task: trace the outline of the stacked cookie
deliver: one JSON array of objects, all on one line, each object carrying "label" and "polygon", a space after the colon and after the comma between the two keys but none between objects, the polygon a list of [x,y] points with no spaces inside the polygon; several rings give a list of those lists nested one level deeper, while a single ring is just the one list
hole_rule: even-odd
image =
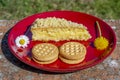
[{"label": "stacked cookie", "polygon": [[38,44],[33,47],[32,50],[32,59],[36,62],[42,64],[49,64],[57,60],[58,58],[58,53],[59,53],[58,49],[55,45],[47,43],[41,43],[43,44]]},{"label": "stacked cookie", "polygon": [[58,59],[58,55],[59,57],[59,59],[63,62],[69,64],[76,64],[81,62],[85,59],[86,53],[86,48],[83,44],[76,42],[68,42],[64,44],[58,49],[55,45],[48,43],[44,43],[35,45],[32,49],[32,59],[36,62],[42,64],[48,64],[52,63]]},{"label": "stacked cookie", "polygon": [[61,60],[62,61],[68,64],[76,64],[81,62],[85,59],[86,53],[86,47],[84,45],[77,42],[68,42],[64,44],[60,47],[60,52],[59,57]]}]

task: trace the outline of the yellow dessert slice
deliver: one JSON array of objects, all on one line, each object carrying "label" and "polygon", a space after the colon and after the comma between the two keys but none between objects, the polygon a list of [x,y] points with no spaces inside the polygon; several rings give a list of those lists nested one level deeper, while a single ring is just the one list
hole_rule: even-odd
[{"label": "yellow dessert slice", "polygon": [[32,40],[48,41],[51,40],[57,41],[66,40],[82,40],[86,41],[91,38],[91,36],[87,30],[87,29],[84,25],[80,24],[65,20],[66,19],[62,19],[53,17],[54,18],[48,17],[50,18],[40,19],[35,20],[35,21],[32,26],[31,28],[32,36]]}]

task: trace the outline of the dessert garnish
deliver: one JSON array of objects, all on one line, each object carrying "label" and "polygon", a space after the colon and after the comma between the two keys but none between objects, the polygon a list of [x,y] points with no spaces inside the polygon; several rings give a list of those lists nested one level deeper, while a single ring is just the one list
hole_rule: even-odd
[{"label": "dessert garnish", "polygon": [[28,37],[25,35],[21,35],[17,37],[15,41],[16,45],[19,47],[20,47],[24,48],[28,46],[29,42],[30,42]]},{"label": "dessert garnish", "polygon": [[99,33],[99,37],[97,37],[94,41],[94,47],[95,45],[96,49],[101,50],[103,50],[107,48],[109,44],[109,43],[108,39],[103,36],[102,35],[99,23],[98,22],[97,20],[96,22],[98,29]]}]

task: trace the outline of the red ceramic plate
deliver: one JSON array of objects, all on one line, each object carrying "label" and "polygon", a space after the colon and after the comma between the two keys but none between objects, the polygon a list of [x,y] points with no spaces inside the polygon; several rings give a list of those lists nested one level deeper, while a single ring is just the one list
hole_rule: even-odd
[{"label": "red ceramic plate", "polygon": [[[33,67],[37,68],[41,70],[44,70],[52,72],[57,72],[62,73],[67,72],[71,72],[84,69],[95,65],[101,62],[111,54],[114,49],[116,45],[116,39],[114,31],[112,30],[110,26],[103,21],[98,18],[95,17],[87,14],[78,12],[70,11],[51,11],[49,12],[39,13],[28,17],[22,20],[15,25],[11,30],[9,34],[8,40],[9,46],[9,47],[12,52],[18,59],[27,64]],[[88,30],[92,36],[92,38],[90,40],[86,41],[76,41],[84,44],[87,48],[87,53],[86,57],[84,61],[78,64],[70,65],[71,64],[66,64],[59,60],[59,59],[53,63],[44,65],[43,64],[39,64],[35,62],[31,59],[31,48],[36,44],[41,42],[36,42],[30,41],[30,43],[27,48],[18,48],[15,43],[15,39],[20,35],[27,35],[30,39],[31,41],[31,35],[32,37],[30,30],[30,26],[34,21],[37,18],[45,18],[47,17],[51,17],[64,18],[71,21],[83,24],[88,28]],[[102,35],[108,39],[110,44],[109,45],[107,49],[102,51],[96,50],[92,44],[94,40],[98,34],[97,29],[95,27],[95,22],[98,21],[101,27],[102,33]],[[54,45],[59,46],[68,41],[63,41],[59,42],[49,41],[49,43],[56,44]]]}]

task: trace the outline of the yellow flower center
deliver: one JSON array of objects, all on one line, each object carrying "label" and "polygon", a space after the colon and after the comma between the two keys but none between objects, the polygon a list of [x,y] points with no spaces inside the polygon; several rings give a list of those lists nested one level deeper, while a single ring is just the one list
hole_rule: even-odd
[{"label": "yellow flower center", "polygon": [[22,39],[18,42],[22,45],[26,42],[24,41],[26,40]]}]

